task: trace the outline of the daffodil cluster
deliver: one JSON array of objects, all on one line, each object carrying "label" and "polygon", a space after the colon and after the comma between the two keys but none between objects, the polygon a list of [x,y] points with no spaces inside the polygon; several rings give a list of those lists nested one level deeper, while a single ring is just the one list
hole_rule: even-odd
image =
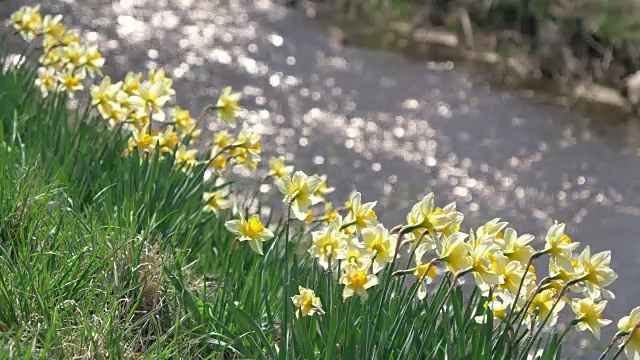
[{"label": "daffodil cluster", "polygon": [[[308,251],[316,260],[319,266],[328,271],[339,273],[339,281],[343,286],[343,298],[347,299],[355,294],[365,301],[368,297],[367,289],[379,284],[378,273],[388,264],[396,261],[397,239],[378,221],[374,209],[376,202],[362,203],[360,192],[354,192],[350,197],[344,219],[330,202],[325,202],[325,215],[323,220],[327,225],[321,230],[312,232],[312,243]],[[284,195],[284,202],[288,203],[294,217],[300,220],[306,220],[311,206],[324,201],[324,195],[334,189],[326,187],[326,177],[316,176],[307,176],[304,172],[298,171],[292,177],[284,176],[278,181],[278,187]]]},{"label": "daffodil cluster", "polygon": [[37,72],[36,84],[45,98],[51,93],[66,92],[72,99],[76,92],[84,90],[84,82],[87,77],[93,78],[102,74],[101,69],[106,61],[95,45],[86,44],[80,41],[79,35],[75,31],[66,29],[62,21],[62,15],[42,15],[39,11],[39,5],[34,6],[24,6],[10,16],[9,23],[25,40],[29,42],[32,48],[39,46],[43,49],[43,54],[39,59],[40,66]]}]

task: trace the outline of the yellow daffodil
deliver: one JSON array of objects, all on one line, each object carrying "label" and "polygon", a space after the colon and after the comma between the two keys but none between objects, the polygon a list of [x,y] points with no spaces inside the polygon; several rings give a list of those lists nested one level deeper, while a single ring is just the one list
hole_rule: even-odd
[{"label": "yellow daffodil", "polygon": [[226,168],[227,164],[227,160],[224,154],[222,152],[221,154],[221,149],[216,146],[214,146],[211,151],[210,159],[209,161],[209,165],[212,169],[214,172],[218,172]]},{"label": "yellow daffodil", "polygon": [[467,244],[464,241],[468,235],[460,232],[447,236],[443,236],[442,241],[436,241],[436,251],[439,261],[444,262],[452,273],[456,273],[460,271],[466,270],[472,266],[473,262],[468,250]]},{"label": "yellow daffodil", "polygon": [[258,134],[254,133],[252,129],[245,123],[240,131],[239,131],[237,139],[233,142],[234,150],[242,150],[242,156],[243,160],[249,163],[252,163],[260,161],[261,146],[260,143],[260,137]]},{"label": "yellow daffodil", "polygon": [[134,132],[132,137],[129,140],[129,149],[132,150],[136,148],[140,151],[150,152],[155,148],[157,141],[155,137],[147,133],[140,133]]},{"label": "yellow daffodil", "polygon": [[494,259],[493,254],[497,249],[493,243],[485,242],[475,247],[468,244],[467,243],[468,253],[472,261],[470,268],[477,286],[483,292],[488,292],[492,286],[498,285],[504,282],[504,280],[500,275],[495,272],[496,265],[489,259]]},{"label": "yellow daffodil", "polygon": [[172,90],[173,80],[167,77],[164,68],[154,69],[149,70],[148,74],[148,78],[151,83],[158,83],[162,84],[165,94],[171,96],[175,95],[175,90]]},{"label": "yellow daffodil", "polygon": [[640,359],[640,330],[634,330],[640,323],[640,305],[631,311],[630,315],[624,317],[619,320],[618,325],[619,330],[622,331],[633,332],[632,337],[628,341],[627,345],[624,349],[625,354],[629,360],[636,360]]},{"label": "yellow daffodil", "polygon": [[370,264],[370,258],[367,253],[362,244],[358,243],[355,237],[352,241],[347,241],[346,252],[346,256],[344,260],[344,265],[354,265],[358,267],[364,267]]},{"label": "yellow daffodil", "polygon": [[[411,210],[406,217],[406,223],[410,226],[421,226],[407,235],[407,238],[413,243],[421,236],[425,229],[433,232],[440,231],[449,225],[451,221],[442,209],[437,211],[434,205],[434,196],[432,192],[423,197],[418,203],[414,204]],[[428,244],[435,245],[433,242],[427,242]]]},{"label": "yellow daffodil", "polygon": [[571,308],[575,314],[577,323],[575,328],[579,331],[589,330],[599,341],[600,337],[600,331],[602,327],[609,325],[613,321],[605,319],[602,319],[602,313],[607,305],[607,301],[604,301],[597,303],[591,298],[587,297],[582,299],[572,299]]},{"label": "yellow daffodil", "polygon": [[321,179],[317,176],[307,176],[303,171],[296,171],[292,177],[285,176],[278,181],[278,188],[285,196],[283,202],[287,203],[291,202],[291,209],[295,217],[300,220],[305,220],[309,206],[319,203],[322,199],[314,195],[315,192],[321,183]]},{"label": "yellow daffodil", "polygon": [[75,73],[69,70],[59,75],[58,80],[61,89],[67,92],[70,98],[74,98],[74,94],[75,92],[83,90],[84,88],[82,81],[84,77],[81,73]]},{"label": "yellow daffodil", "polygon": [[[559,312],[564,308],[565,304],[564,300],[560,300],[554,308],[553,306],[556,301],[557,290],[553,289],[546,289],[535,295],[528,310],[528,315],[526,319],[527,324],[529,327],[534,324],[538,320],[545,319],[549,313],[549,319],[545,325],[545,327],[553,327],[557,321]],[[537,315],[534,320],[535,313]]]},{"label": "yellow daffodil", "polygon": [[597,299],[603,296],[604,298],[611,299],[615,298],[614,293],[604,288],[611,284],[617,279],[617,275],[610,267],[611,255],[611,251],[605,251],[591,256],[590,247],[587,245],[578,258],[578,263],[584,273],[584,285],[586,294],[592,298]]},{"label": "yellow daffodil", "polygon": [[325,207],[325,211],[324,214],[321,219],[325,222],[327,223],[331,223],[335,221],[337,216],[339,215],[338,211],[334,208],[332,203],[330,202],[326,202],[324,203]]},{"label": "yellow daffodil", "polygon": [[313,213],[310,208],[307,213],[307,215],[304,220],[306,222],[310,223],[314,221]]},{"label": "yellow daffodil", "polygon": [[194,119],[192,119],[188,110],[184,110],[178,106],[174,110],[174,117],[173,121],[175,124],[177,130],[184,134],[192,137],[192,141],[200,135],[201,131],[200,129],[196,129],[196,124]]},{"label": "yellow daffodil", "polygon": [[427,285],[430,284],[437,275],[437,270],[435,264],[428,262],[424,263],[423,260],[424,255],[429,251],[424,247],[418,247],[415,251],[415,255],[416,267],[414,270],[414,274],[417,278],[416,280],[420,282],[417,294],[417,296],[421,301],[426,297],[427,293]]},{"label": "yellow daffodil", "polygon": [[325,269],[333,268],[338,265],[338,260],[345,259],[347,256],[346,246],[347,248],[347,236],[341,232],[332,224],[331,224],[321,231],[312,232],[312,245],[308,251],[309,253],[318,259],[318,264]]},{"label": "yellow daffodil", "polygon": [[173,126],[169,126],[161,133],[158,135],[160,150],[163,153],[169,153],[173,152],[175,148],[179,143],[180,140],[178,134],[174,130]]},{"label": "yellow daffodil", "polygon": [[128,102],[134,106],[137,106],[139,114],[147,114],[151,113],[152,119],[163,123],[166,115],[162,109],[166,103],[171,99],[171,96],[167,94],[166,90],[161,82],[157,82],[153,83],[149,82],[145,82],[139,85],[139,95],[133,95],[128,98]]},{"label": "yellow daffodil", "polygon": [[386,264],[392,262],[395,256],[396,240],[396,236],[390,236],[388,231],[381,223],[373,227],[366,228],[362,230],[362,237],[366,254],[373,260],[373,264],[372,269],[374,274],[378,273]]},{"label": "yellow daffodil", "polygon": [[373,209],[377,203],[376,201],[363,204],[361,200],[361,194],[358,192],[354,192],[350,199],[350,211],[344,220],[345,223],[354,225],[359,230],[369,227],[376,226],[378,223],[377,216]]},{"label": "yellow daffodil", "polygon": [[122,90],[129,96],[140,95],[140,82],[142,77],[142,73],[136,73],[130,72],[126,74],[123,83]]},{"label": "yellow daffodil", "polygon": [[274,235],[271,231],[262,224],[257,214],[253,215],[247,220],[243,218],[229,221],[225,223],[225,228],[232,233],[238,236],[238,241],[248,241],[252,250],[260,255],[263,255],[263,248],[262,243],[267,240],[271,239]]},{"label": "yellow daffodil", "polygon": [[78,42],[73,42],[61,48],[61,60],[68,69],[81,69],[84,73],[84,69],[80,67],[85,64],[87,59],[85,52],[86,49]]},{"label": "yellow daffodil", "polygon": [[62,39],[66,30],[62,22],[63,16],[61,15],[56,15],[54,16],[49,14],[44,17],[42,24],[42,31],[45,35],[53,38],[57,40],[57,41]]},{"label": "yellow daffodil", "polygon": [[116,95],[120,92],[122,85],[121,81],[115,84],[111,84],[111,79],[109,76],[105,76],[99,85],[93,85],[90,87],[91,105],[97,107],[103,118],[109,118],[110,116],[109,112],[107,108],[112,102],[116,101]]},{"label": "yellow daffodil", "polygon": [[53,49],[45,52],[39,59],[39,63],[44,66],[54,69],[58,71],[62,70],[62,52],[60,48],[56,49]]},{"label": "yellow daffodil", "polygon": [[220,120],[230,125],[235,126],[236,122],[236,118],[240,112],[241,109],[238,103],[241,97],[241,93],[232,93],[232,87],[225,87],[222,92],[216,104],[217,113]]},{"label": "yellow daffodil", "polygon": [[440,230],[443,234],[447,236],[459,231],[461,226],[461,224],[464,219],[464,215],[460,212],[456,211],[456,203],[452,202],[441,209],[437,207],[433,212],[438,212],[444,214],[449,220],[444,227],[443,226]]},{"label": "yellow daffodil", "polygon": [[572,251],[576,249],[580,244],[577,242],[572,242],[570,238],[564,232],[565,228],[565,224],[561,223],[555,223],[548,231],[546,237],[546,244],[543,251],[552,255],[557,261],[559,266],[563,268],[567,271],[572,271],[573,269],[571,264],[572,256]]},{"label": "yellow daffodil", "polygon": [[268,175],[270,177],[272,177],[277,180],[285,176],[288,176],[294,169],[294,167],[286,165],[284,156],[281,156],[272,158],[269,162],[269,167],[270,169]]},{"label": "yellow daffodil", "polygon": [[84,50],[85,62],[84,64],[89,73],[90,76],[93,77],[97,74],[98,75],[102,75],[102,70],[101,70],[105,63],[105,60],[95,44],[91,46],[87,46]]},{"label": "yellow daffodil", "polygon": [[[561,288],[570,281],[579,278],[584,275],[584,271],[580,266],[577,260],[571,260],[572,269],[568,271],[564,268],[559,266],[557,260],[554,258],[550,258],[549,263],[549,274],[555,283],[557,288]],[[576,292],[580,292],[581,286],[575,285],[570,287],[570,290]]]},{"label": "yellow daffodil", "polygon": [[522,276],[526,276],[524,283],[526,289],[528,284],[533,283],[533,274],[530,272],[525,272],[524,266],[517,261],[511,261],[500,252],[498,251],[488,256],[488,257],[493,267],[494,272],[500,276],[503,281],[496,287],[496,291],[508,292],[511,296],[515,296],[522,280]]},{"label": "yellow daffodil", "polygon": [[[511,307],[513,303],[512,299],[508,296],[502,293],[497,293],[492,296],[491,301],[487,301],[483,304],[484,308],[492,311],[494,319],[498,319],[502,321],[506,321],[506,313]],[[487,322],[487,314],[477,316],[474,318],[477,323],[483,324]]]},{"label": "yellow daffodil", "polygon": [[302,316],[302,317],[314,315],[316,312],[320,314],[324,314],[321,303],[320,298],[316,296],[314,291],[303,287],[299,285],[299,295],[296,295],[290,298],[297,309],[296,313],[296,317]]},{"label": "yellow daffodil", "polygon": [[10,22],[12,25],[26,41],[31,41],[37,37],[42,31],[42,17],[39,11],[41,6],[37,5],[35,6],[24,6],[12,14],[10,18]]},{"label": "yellow daffodil", "polygon": [[58,82],[56,70],[54,68],[46,67],[40,67],[37,71],[37,78],[35,81],[35,85],[39,88],[43,98],[46,98],[50,92],[56,91],[58,86]]},{"label": "yellow daffodil", "polygon": [[534,240],[534,236],[529,234],[524,234],[519,237],[515,230],[511,228],[507,228],[504,232],[503,238],[496,238],[496,242],[500,247],[505,256],[510,260],[517,261],[521,263],[524,268],[535,251],[532,246],[528,245],[532,241]]},{"label": "yellow daffodil", "polygon": [[100,112],[104,119],[109,121],[109,125],[110,129],[112,129],[119,124],[126,122],[129,117],[130,110],[124,107],[120,103],[113,101],[103,104],[99,106]]},{"label": "yellow daffodil", "polygon": [[197,164],[197,161],[195,157],[198,151],[197,149],[188,149],[183,145],[178,148],[175,156],[175,160],[176,164],[178,164],[182,167],[182,171],[190,171],[193,166]]},{"label": "yellow daffodil", "polygon": [[324,196],[335,191],[335,187],[328,187],[326,182],[327,180],[327,176],[325,175],[321,175],[318,177],[320,177],[322,181],[318,189],[316,190],[315,195],[320,197],[324,199]]},{"label": "yellow daffodil", "polygon": [[208,192],[203,193],[203,199],[206,203],[203,209],[206,212],[212,212],[218,215],[220,210],[226,209],[232,206],[231,201],[225,198],[226,194],[219,190],[218,191]]},{"label": "yellow daffodil", "polygon": [[358,238],[354,236],[355,232],[355,228],[352,226],[345,226],[347,225],[342,216],[338,214],[336,214],[334,221],[330,222],[329,223],[329,224],[333,224],[335,225],[337,229],[342,229],[342,232],[346,235],[352,238],[352,240],[357,242]]},{"label": "yellow daffodil", "polygon": [[66,30],[64,34],[62,40],[62,45],[68,46],[73,43],[79,43],[79,33],[75,30]]},{"label": "yellow daffodil", "polygon": [[497,237],[499,238],[503,236],[501,233],[502,231],[508,224],[507,222],[500,222],[500,218],[495,218],[481,226],[477,229],[476,234],[478,237],[489,236],[496,238]]},{"label": "yellow daffodil", "polygon": [[378,278],[373,274],[367,274],[368,266],[363,267],[351,266],[346,266],[344,271],[340,279],[341,284],[345,285],[343,292],[343,299],[347,299],[355,293],[363,300],[367,300],[369,298],[366,290],[378,284]]},{"label": "yellow daffodil", "polygon": [[221,149],[230,145],[234,142],[234,138],[230,135],[228,131],[224,130],[226,131],[220,131],[214,134],[213,139],[216,146]]}]

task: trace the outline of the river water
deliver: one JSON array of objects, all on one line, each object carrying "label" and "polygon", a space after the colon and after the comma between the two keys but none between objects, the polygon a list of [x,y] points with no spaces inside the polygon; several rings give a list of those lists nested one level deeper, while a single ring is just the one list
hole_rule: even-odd
[{"label": "river water", "polygon": [[[625,120],[612,111],[575,111],[557,103],[557,99],[527,90],[494,84],[486,69],[419,59],[362,47],[342,46],[331,27],[308,18],[302,10],[290,10],[268,1],[141,0],[101,1],[47,0],[44,12],[64,13],[67,21],[99,44],[107,59],[106,72],[119,79],[128,71],[145,71],[150,67],[163,66],[173,78],[179,104],[197,114],[202,107],[214,101],[219,89],[228,84],[244,92],[245,117],[263,133],[265,154],[284,154],[301,170],[328,174],[330,185],[338,188],[331,198],[341,202],[354,188],[362,192],[364,201],[380,200],[376,211],[389,228],[402,220],[410,205],[431,190],[441,206],[453,200],[466,215],[467,226],[475,226],[496,216],[508,221],[520,232],[536,234],[539,247],[547,229],[555,220],[567,222],[569,236],[596,251],[612,250],[612,265],[620,277],[611,288],[618,298],[609,305],[604,317],[616,320],[640,303],[640,289],[637,278],[640,271],[640,153],[638,149],[640,126],[636,121]],[[5,19],[22,1],[3,1],[0,6],[0,16]],[[572,357],[591,358],[576,345]],[[9,44],[19,50],[19,40]],[[603,333],[604,342],[611,331]]]}]

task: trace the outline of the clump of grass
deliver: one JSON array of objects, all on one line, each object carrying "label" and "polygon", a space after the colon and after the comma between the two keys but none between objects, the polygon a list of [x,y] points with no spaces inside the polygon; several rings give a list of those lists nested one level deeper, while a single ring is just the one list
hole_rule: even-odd
[{"label": "clump of grass", "polygon": [[[617,276],[609,267],[610,252],[591,255],[587,246],[577,258],[572,254],[579,246],[564,233],[565,224],[555,224],[548,232],[544,249],[531,248],[532,235],[520,235],[497,218],[476,229],[463,229],[463,216],[452,203],[439,209],[431,193],[414,205],[404,224],[388,229],[378,221],[374,202],[363,203],[361,193],[354,193],[340,209],[325,200],[331,191],[324,177],[296,172],[280,158],[272,159],[263,181],[274,180],[283,196],[282,217],[262,205],[259,199],[241,197],[252,189],[239,189],[223,177],[233,165],[256,171],[260,158],[259,138],[245,125],[236,135],[220,130],[201,153],[192,147],[198,136],[196,125],[214,115],[232,129],[240,112],[239,95],[225,88],[217,102],[204,110],[198,121],[176,106],[172,120],[160,123],[173,93],[171,80],[160,70],[150,72],[146,80],[134,73],[116,84],[99,72],[103,62],[96,48],[85,45],[55,17],[42,17],[36,8],[23,8],[13,15],[11,24],[34,48],[41,40],[44,52],[38,71],[27,63],[0,71],[0,277],[0,350],[11,357],[82,358],[286,358],[369,359],[373,358],[556,359],[568,332],[590,330],[596,337],[609,322],[601,317],[608,298],[614,297],[606,288]],[[632,359],[638,352],[639,308],[619,323],[620,330],[602,355],[604,359],[616,345]],[[571,308],[576,318],[559,335],[554,324],[562,307]],[[81,95],[83,86],[91,87],[86,106],[73,111],[67,108],[69,97]],[[551,275],[537,280],[534,265],[548,257]],[[461,279],[474,277],[472,286],[459,285]]]}]

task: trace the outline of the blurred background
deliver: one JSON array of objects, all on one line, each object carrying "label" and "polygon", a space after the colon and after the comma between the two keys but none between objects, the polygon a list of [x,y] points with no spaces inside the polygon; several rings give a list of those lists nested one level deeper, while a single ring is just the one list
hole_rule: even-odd
[{"label": "blurred background", "polygon": [[[640,40],[640,4],[635,0],[271,0],[43,0],[42,13],[64,13],[66,25],[80,29],[85,39],[97,43],[107,60],[106,73],[117,80],[129,72],[163,67],[174,80],[178,104],[195,114],[218,97],[219,90],[228,85],[243,93],[244,116],[263,135],[264,159],[281,154],[305,173],[327,174],[329,186],[337,187],[330,200],[341,204],[355,188],[362,192],[364,201],[378,200],[377,214],[389,228],[402,221],[411,205],[432,190],[440,207],[454,200],[465,215],[466,230],[499,216],[521,233],[533,233],[541,244],[547,229],[555,220],[566,222],[569,236],[596,251],[613,250],[612,267],[621,275],[611,288],[617,295],[604,317],[616,320],[638,305],[640,261],[640,123],[633,117],[640,94]],[[570,358],[592,358],[592,349],[603,347],[586,334],[575,334]],[[35,2],[18,0],[0,0],[0,15],[5,19],[20,6]],[[5,45],[19,53],[24,43],[11,37]],[[259,189],[266,194],[274,190],[266,184]],[[603,334],[605,343],[614,328]]]}]

